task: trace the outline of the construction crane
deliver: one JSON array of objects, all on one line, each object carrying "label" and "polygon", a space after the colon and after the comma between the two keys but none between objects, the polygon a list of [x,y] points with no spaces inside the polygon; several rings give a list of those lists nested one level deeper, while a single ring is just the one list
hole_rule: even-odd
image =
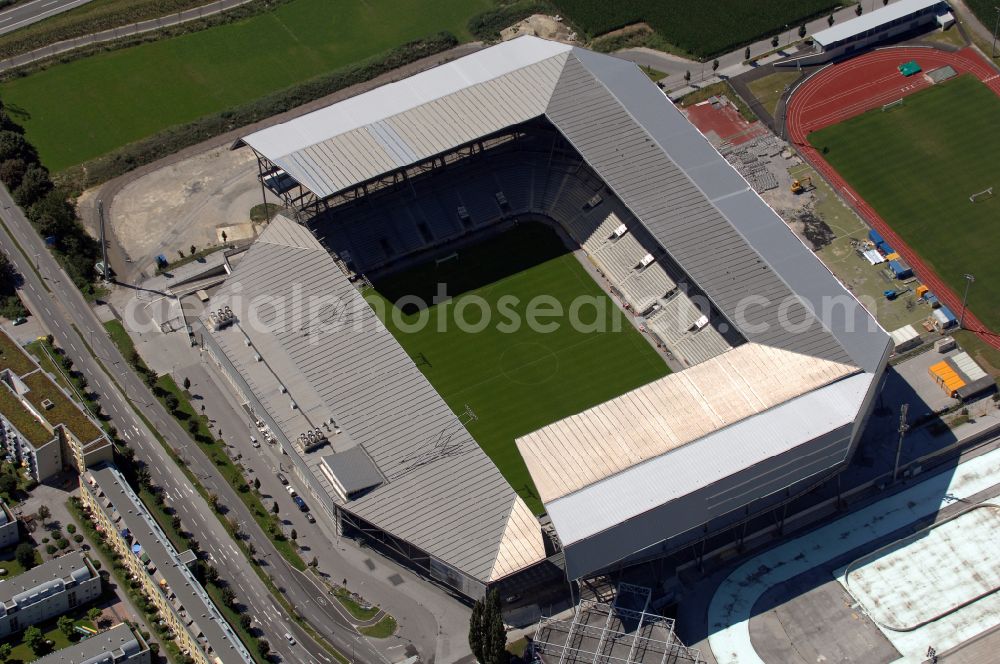
[{"label": "construction crane", "polygon": [[792,193],[799,194],[811,190],[815,188],[813,184],[811,176],[806,176],[802,178],[793,179],[790,189]]}]

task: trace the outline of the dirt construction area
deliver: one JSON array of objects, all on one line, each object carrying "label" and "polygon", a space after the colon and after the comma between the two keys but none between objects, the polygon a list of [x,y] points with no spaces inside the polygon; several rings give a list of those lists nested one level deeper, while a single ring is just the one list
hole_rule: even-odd
[{"label": "dirt construction area", "polygon": [[248,230],[250,208],[261,202],[261,189],[256,177],[257,169],[253,153],[248,149],[234,151],[222,146],[157,170],[130,183],[115,197],[108,213],[111,226],[122,248],[139,269],[146,268],[159,253],[171,260],[177,259],[179,250],[187,254],[193,244],[198,250],[221,243],[220,231],[225,227],[229,241],[238,239],[233,230]]}]

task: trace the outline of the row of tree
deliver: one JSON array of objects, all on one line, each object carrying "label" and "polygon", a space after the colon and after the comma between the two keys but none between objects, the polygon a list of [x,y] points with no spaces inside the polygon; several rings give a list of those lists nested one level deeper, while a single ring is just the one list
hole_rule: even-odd
[{"label": "row of tree", "polygon": [[100,246],[83,228],[69,199],[69,193],[55,186],[48,171],[41,163],[36,149],[25,139],[22,128],[11,120],[5,109],[0,104],[0,181],[10,190],[15,201],[23,210],[38,232],[45,238],[52,238],[52,246],[61,262],[77,286],[86,292],[93,293],[94,265],[99,258]]}]

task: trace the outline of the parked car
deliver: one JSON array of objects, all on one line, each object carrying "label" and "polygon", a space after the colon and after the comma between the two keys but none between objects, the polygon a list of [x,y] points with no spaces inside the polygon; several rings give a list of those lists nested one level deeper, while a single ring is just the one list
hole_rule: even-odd
[{"label": "parked car", "polygon": [[314,523],[316,522],[315,517],[310,513],[312,512],[306,512],[306,518],[309,523]]},{"label": "parked car", "polygon": [[289,483],[287,479],[283,474],[277,472],[276,476],[282,485],[287,486]]},{"label": "parked car", "polygon": [[28,319],[22,316],[17,318],[12,322],[13,326],[18,326],[26,323]]},{"label": "parked car", "polygon": [[293,498],[297,496],[297,494],[295,490],[291,485],[285,487],[289,495]]},{"label": "parked car", "polygon": [[293,500],[302,512],[308,512],[309,509],[307,505],[304,501],[300,496],[293,496]]},{"label": "parked car", "polygon": [[294,646],[296,645],[296,641],[294,637],[289,633],[285,632],[284,636],[290,645]]},{"label": "parked car", "polygon": [[255,436],[250,436],[250,439],[252,447],[256,448],[260,448],[260,444],[258,440]]}]

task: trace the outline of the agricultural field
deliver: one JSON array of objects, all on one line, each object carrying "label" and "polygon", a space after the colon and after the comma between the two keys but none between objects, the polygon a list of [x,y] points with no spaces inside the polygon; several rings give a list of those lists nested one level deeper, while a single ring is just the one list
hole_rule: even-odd
[{"label": "agricultural field", "polygon": [[[629,391],[670,373],[664,361],[596,284],[578,260],[548,226],[528,222],[473,247],[459,250],[457,259],[436,266],[435,261],[383,279],[373,279],[374,290],[366,295],[396,338],[455,413],[470,405],[478,418],[466,427],[496,464],[511,485],[537,514],[543,509],[526,468],[513,443],[517,437]],[[572,315],[544,319],[558,324],[556,330],[533,329],[526,324],[509,328],[504,302],[517,297],[509,310],[526,323],[530,300],[541,295],[568,312],[575,298],[583,296],[601,304],[583,307],[577,319],[592,329],[571,325]],[[409,294],[430,303],[439,283],[446,283],[453,301],[420,311],[413,307],[394,311],[390,304]],[[474,324],[481,321],[479,299],[493,315],[481,331],[457,328],[457,317]],[[428,317],[421,329],[412,329],[421,314]]]},{"label": "agricultural field", "polygon": [[36,146],[44,164],[55,173],[166,128],[242,104],[345,65],[351,64],[411,41],[445,30],[467,40],[467,19],[491,6],[491,0],[369,0],[363,3],[338,3],[335,8],[326,0],[294,0],[271,11],[237,22],[173,38],[95,55],[0,84],[0,97],[14,120],[24,126],[28,140]]},{"label": "agricultural field", "polygon": [[[996,221],[1000,214],[1000,174],[996,167],[996,156],[1000,151],[1000,137],[994,129],[1000,120],[1000,97],[972,76],[966,75],[907,97],[903,105],[886,112],[878,109],[810,134],[809,141],[848,182],[956,293],[961,294],[966,284],[962,274],[971,273],[977,278],[969,293],[969,306],[989,328],[1000,331],[1000,266],[995,257],[1000,234]],[[994,186],[997,196],[972,203],[970,195]]]},{"label": "agricultural field", "polygon": [[782,30],[785,25],[793,26],[845,3],[832,0],[716,0],[710,2],[699,0],[621,0],[611,3],[600,0],[554,0],[555,4],[581,29],[592,37],[641,21],[647,22],[661,38],[682,50],[701,58],[706,58],[729,51]]}]

